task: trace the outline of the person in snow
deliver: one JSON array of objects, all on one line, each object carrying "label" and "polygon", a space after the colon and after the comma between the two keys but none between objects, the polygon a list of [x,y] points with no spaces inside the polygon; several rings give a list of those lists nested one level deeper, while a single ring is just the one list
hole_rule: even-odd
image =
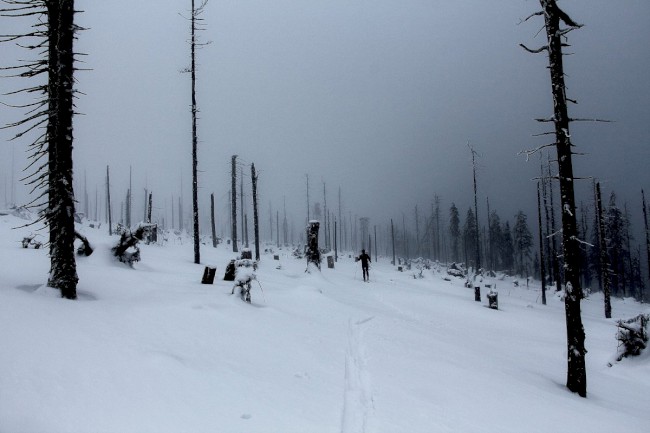
[{"label": "person in snow", "polygon": [[362,268],[364,281],[369,281],[369,264],[371,261],[370,257],[365,251],[363,248],[361,254],[358,259],[359,261],[360,259]]}]

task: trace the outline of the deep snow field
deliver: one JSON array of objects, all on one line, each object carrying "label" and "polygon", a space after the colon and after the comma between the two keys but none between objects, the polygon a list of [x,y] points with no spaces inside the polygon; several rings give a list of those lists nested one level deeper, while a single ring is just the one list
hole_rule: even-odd
[{"label": "deep snow field", "polygon": [[[346,255],[331,269],[305,274],[305,261],[291,258],[288,250],[279,250],[280,260],[263,253],[249,305],[231,295],[232,283],[222,280],[226,264],[235,256],[226,244],[214,249],[209,242],[200,249],[203,264],[218,266],[214,285],[200,285],[204,265],[194,265],[191,239],[173,237],[163,245],[141,245],[142,260],[132,269],[111,259],[109,250],[118,237],[109,238],[105,229],[81,228],[96,249],[92,256],[78,258],[78,301],[59,299],[57,291],[44,287],[50,265],[46,249],[22,249],[20,240],[35,227],[12,229],[26,222],[12,216],[0,216],[0,432],[156,433],[161,432],[355,433],[508,432],[643,432],[650,427],[650,354],[612,364],[617,352],[615,320],[650,311],[647,305],[620,299],[613,301],[613,319],[604,319],[602,296],[593,294],[581,304],[587,337],[588,399],[581,398],[566,390],[566,337],[563,301],[549,293],[547,306],[542,306],[539,285],[515,287],[511,278],[482,280],[483,302],[474,302],[474,290],[463,287],[463,280],[444,281],[445,269],[423,271],[423,278],[413,278],[417,271],[398,272],[385,256],[372,263],[370,284],[362,282],[360,265]],[[486,309],[485,284],[497,284],[500,310]]]}]

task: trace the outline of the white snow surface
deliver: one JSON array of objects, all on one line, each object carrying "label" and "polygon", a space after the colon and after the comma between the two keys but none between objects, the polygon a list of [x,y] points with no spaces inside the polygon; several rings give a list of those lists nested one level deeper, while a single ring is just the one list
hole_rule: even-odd
[{"label": "white snow surface", "polygon": [[[262,255],[250,305],[231,293],[232,283],[221,280],[227,263],[236,256],[223,244],[214,250],[209,241],[201,247],[202,265],[193,264],[193,247],[190,238],[172,238],[163,245],[141,245],[142,261],[130,268],[111,259],[110,249],[118,237],[109,238],[105,228],[80,227],[96,249],[92,256],[78,258],[78,301],[61,300],[57,291],[45,287],[50,264],[46,249],[22,249],[20,240],[35,228],[11,229],[25,222],[11,215],[2,215],[0,227],[0,433],[43,432],[153,432],[366,433],[495,432],[642,432],[650,426],[650,357],[647,353],[618,362],[615,320],[649,312],[648,307],[628,299],[613,300],[613,319],[604,319],[602,296],[592,295],[582,303],[587,348],[588,398],[584,399],[566,390],[566,344],[564,304],[549,291],[548,305],[542,305],[539,284],[514,286],[511,277],[482,280],[483,302],[474,302],[474,290],[463,287],[463,279],[444,280],[444,271],[424,270],[422,279],[412,277],[417,271],[398,272],[385,257],[373,258],[369,284],[362,281],[360,265],[346,254],[330,269],[305,273],[305,261],[292,258],[289,250]],[[486,309],[485,284],[496,284],[500,310]],[[218,266],[214,285],[200,285],[204,265]]]}]

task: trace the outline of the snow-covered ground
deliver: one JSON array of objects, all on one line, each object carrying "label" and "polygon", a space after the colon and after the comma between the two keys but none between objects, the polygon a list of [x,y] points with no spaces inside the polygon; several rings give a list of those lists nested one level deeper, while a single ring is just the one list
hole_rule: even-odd
[{"label": "snow-covered ground", "polygon": [[[587,339],[588,399],[580,398],[565,389],[566,361],[564,307],[560,299],[551,295],[547,306],[541,304],[539,286],[515,287],[511,279],[482,280],[483,302],[474,302],[474,290],[465,288],[462,280],[444,281],[444,273],[425,270],[421,279],[414,278],[415,271],[399,272],[383,257],[371,265],[371,283],[362,282],[360,266],[346,255],[331,269],[305,274],[305,263],[281,249],[279,262],[269,254],[262,255],[250,306],[231,294],[232,284],[222,280],[225,266],[235,255],[225,246],[202,246],[202,263],[217,266],[215,285],[200,285],[204,265],[194,265],[190,239],[171,239],[164,245],[142,246],[142,260],[131,269],[111,259],[109,249],[117,238],[87,226],[82,229],[96,248],[94,255],[78,259],[78,301],[61,300],[56,291],[43,287],[50,266],[46,249],[22,249],[20,240],[35,228],[10,229],[25,222],[9,215],[0,217],[0,433],[39,432],[176,432],[343,433],[376,432],[394,433],[467,432],[642,432],[650,426],[650,356],[646,354],[608,366],[617,353],[615,320],[650,311],[647,306],[628,300],[614,300],[612,320],[604,319],[602,297],[594,294],[582,303]],[[497,284],[500,310],[486,308],[484,284]]]}]

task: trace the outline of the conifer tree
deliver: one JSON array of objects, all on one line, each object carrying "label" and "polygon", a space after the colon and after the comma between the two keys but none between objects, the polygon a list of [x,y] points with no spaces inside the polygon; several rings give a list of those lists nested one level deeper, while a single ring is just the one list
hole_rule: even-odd
[{"label": "conifer tree", "polygon": [[514,251],[515,263],[515,272],[522,277],[527,276],[527,269],[531,256],[531,249],[533,244],[532,239],[532,235],[528,227],[527,220],[527,216],[520,210],[516,215],[513,230]]}]

